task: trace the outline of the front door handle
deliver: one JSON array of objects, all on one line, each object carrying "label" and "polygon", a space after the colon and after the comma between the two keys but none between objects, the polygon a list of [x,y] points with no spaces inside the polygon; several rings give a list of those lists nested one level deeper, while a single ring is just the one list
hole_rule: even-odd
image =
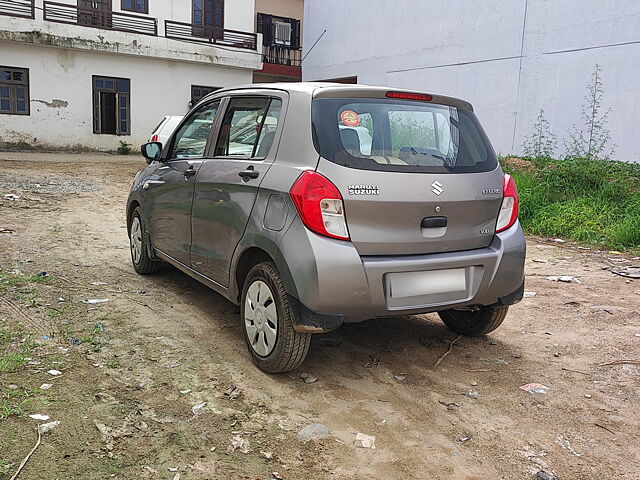
[{"label": "front door handle", "polygon": [[247,170],[241,171],[239,172],[239,176],[241,176],[246,182],[250,179],[255,179],[259,177],[259,172],[254,170],[254,166],[250,166],[246,168],[248,169]]},{"label": "front door handle", "polygon": [[147,180],[143,185],[143,189],[146,191],[150,189],[152,185],[161,185],[165,183],[165,181],[163,180]]},{"label": "front door handle", "polygon": [[190,177],[196,174],[196,171],[193,166],[191,166],[186,170],[184,172],[184,176],[186,177]]}]

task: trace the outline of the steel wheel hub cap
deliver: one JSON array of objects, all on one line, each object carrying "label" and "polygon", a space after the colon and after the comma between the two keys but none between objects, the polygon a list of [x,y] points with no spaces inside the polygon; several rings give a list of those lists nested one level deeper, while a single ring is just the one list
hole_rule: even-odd
[{"label": "steel wheel hub cap", "polygon": [[278,323],[277,312],[275,303],[272,292],[267,284],[261,280],[257,280],[252,283],[248,289],[245,301],[244,316],[244,324],[247,337],[251,346],[255,353],[261,356],[268,356],[273,350],[276,343]]},{"label": "steel wheel hub cap", "polygon": [[137,265],[140,261],[142,253],[142,233],[141,224],[139,219],[136,215],[133,220],[131,225],[130,232],[130,244],[131,246],[132,258]]}]

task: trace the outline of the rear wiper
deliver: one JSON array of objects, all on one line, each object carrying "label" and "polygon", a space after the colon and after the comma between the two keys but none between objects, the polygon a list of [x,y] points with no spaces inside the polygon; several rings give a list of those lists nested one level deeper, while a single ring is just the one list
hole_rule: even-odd
[{"label": "rear wiper", "polygon": [[410,147],[411,151],[414,155],[419,155],[430,156],[434,158],[438,158],[442,160],[443,164],[444,167],[452,173],[455,167],[455,163],[449,163],[445,157],[441,155],[434,155],[429,153],[423,152],[418,152],[414,147]]},{"label": "rear wiper", "polygon": [[455,168],[455,161],[451,160],[452,161],[448,161],[445,157],[442,157],[443,161],[443,166],[449,170],[449,171],[453,172]]}]

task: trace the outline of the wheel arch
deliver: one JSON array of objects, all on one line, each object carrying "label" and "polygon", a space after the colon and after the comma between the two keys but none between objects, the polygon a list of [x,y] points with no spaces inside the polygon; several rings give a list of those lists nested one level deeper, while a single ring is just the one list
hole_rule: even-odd
[{"label": "wheel arch", "polygon": [[129,235],[130,231],[130,227],[133,214],[134,210],[138,207],[141,206],[138,200],[133,199],[128,205],[127,207],[126,218],[127,232]]},{"label": "wheel arch", "polygon": [[[142,211],[142,206],[138,199],[134,199],[129,202],[127,208],[126,217],[127,235],[129,236],[131,233],[130,229],[131,225],[132,217],[135,210],[139,207],[141,208],[141,216],[144,217],[144,211]],[[147,241],[147,252],[150,258],[156,261],[158,258],[155,253],[149,233],[145,227],[144,235],[146,235]],[[143,226],[147,227],[146,226],[147,219],[142,217]]]},{"label": "wheel arch", "polygon": [[275,245],[263,246],[249,246],[242,251],[238,256],[232,278],[236,289],[234,296],[239,303],[245,280],[249,272],[255,265],[265,262],[271,262],[275,264],[283,280],[286,289],[289,294],[297,295],[297,291],[293,282],[293,278],[287,264],[279,250]]}]

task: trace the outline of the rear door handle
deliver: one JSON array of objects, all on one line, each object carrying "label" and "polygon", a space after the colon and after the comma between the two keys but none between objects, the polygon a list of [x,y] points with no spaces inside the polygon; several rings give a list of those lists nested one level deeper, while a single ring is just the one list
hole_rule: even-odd
[{"label": "rear door handle", "polygon": [[239,176],[241,176],[246,182],[250,179],[255,179],[259,177],[259,172],[254,170],[254,166],[250,166],[246,169],[248,170],[241,171],[239,172]]}]

